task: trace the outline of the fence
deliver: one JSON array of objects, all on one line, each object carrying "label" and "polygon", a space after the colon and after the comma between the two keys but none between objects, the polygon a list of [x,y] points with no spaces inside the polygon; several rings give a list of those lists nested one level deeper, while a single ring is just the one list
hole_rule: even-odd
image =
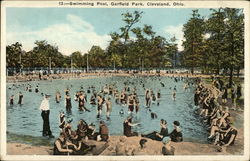
[{"label": "fence", "polygon": [[110,67],[102,68],[95,68],[89,67],[87,72],[87,68],[58,68],[60,67],[52,68],[47,67],[21,68],[10,67],[6,68],[6,74],[7,76],[20,75],[28,75],[39,74],[39,73],[44,75],[49,74],[58,74],[77,73],[98,72],[117,72],[121,71],[126,72],[131,71],[135,73],[139,73],[141,71],[154,71],[157,73],[161,72],[178,73],[186,73],[190,72],[186,69],[182,68],[146,68],[142,70],[137,68],[115,68],[115,69]]}]

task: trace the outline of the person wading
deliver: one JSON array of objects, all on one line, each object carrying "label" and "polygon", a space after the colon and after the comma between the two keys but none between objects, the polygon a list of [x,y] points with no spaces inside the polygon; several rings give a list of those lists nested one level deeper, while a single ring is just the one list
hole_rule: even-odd
[{"label": "person wading", "polygon": [[40,106],[41,114],[43,121],[43,134],[41,135],[45,136],[49,136],[50,138],[54,138],[50,129],[49,117],[50,111],[49,101],[50,95],[45,95],[44,100],[42,101]]},{"label": "person wading", "polygon": [[23,95],[20,91],[19,93],[19,97],[18,104],[21,105],[23,104]]},{"label": "person wading", "polygon": [[69,94],[67,95],[66,96],[65,101],[66,109],[67,113],[71,113],[72,106],[71,102],[71,98]]}]

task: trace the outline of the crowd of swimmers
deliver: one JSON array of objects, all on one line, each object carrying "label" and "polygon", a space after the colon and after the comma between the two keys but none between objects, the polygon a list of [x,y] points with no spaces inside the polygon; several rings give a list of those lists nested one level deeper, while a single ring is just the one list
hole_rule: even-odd
[{"label": "crowd of swimmers", "polygon": [[[110,119],[110,114],[112,110],[112,105],[111,98],[113,97],[115,103],[123,106],[127,106],[127,110],[122,109],[118,112],[122,117],[128,110],[128,117],[124,120],[123,125],[123,132],[124,136],[128,137],[135,136],[140,136],[144,138],[148,138],[153,140],[162,141],[166,142],[166,140],[170,141],[179,142],[183,141],[182,130],[181,132],[179,120],[173,122],[174,127],[173,131],[169,133],[167,126],[167,121],[161,118],[160,125],[161,128],[159,132],[155,131],[149,134],[140,134],[136,131],[132,131],[132,126],[140,126],[140,123],[133,123],[133,113],[136,114],[139,112],[140,103],[139,100],[136,87],[132,89],[124,83],[125,85],[123,89],[119,92],[115,85],[116,84],[105,85],[100,92],[96,92],[95,86],[91,86],[87,88],[87,92],[83,91],[83,87],[81,85],[81,89],[75,93],[74,101],[78,101],[78,109],[81,111],[91,112],[86,106],[89,99],[89,104],[96,106],[97,110],[97,119],[101,120],[100,118],[102,114],[102,109],[105,108],[106,112],[106,120],[109,121]],[[76,144],[70,147],[70,153],[79,154],[78,149],[79,140],[85,148],[89,148],[85,144],[86,140],[108,141],[109,137],[109,131],[107,126],[104,121],[100,121],[100,127],[99,132],[95,132],[95,127],[93,123],[88,125],[84,120],[80,120],[75,132],[71,130],[71,125],[65,122],[64,116],[64,112],[60,112],[60,123],[61,133],[59,138],[71,138],[70,134],[73,134],[73,138],[78,138],[77,142],[69,139],[65,139],[71,142],[76,142]],[[157,90],[156,95],[152,89],[145,89],[145,108],[149,108],[148,109],[151,115],[151,119],[157,118],[157,114],[153,112],[150,108],[152,103],[153,104],[159,105],[161,96],[160,90]],[[66,113],[71,112],[72,104],[71,106],[70,90],[68,87],[65,91],[65,99]],[[60,143],[55,144],[56,148],[55,154],[66,154],[64,153],[59,153],[60,146],[66,148],[60,140],[56,141]],[[61,94],[57,92],[55,97],[57,102],[59,102],[61,98]],[[172,89],[176,92],[176,86]],[[90,94],[90,99],[87,98],[88,94]],[[78,131],[82,131],[81,133]]]},{"label": "crowd of swimmers", "polygon": [[[59,117],[60,122],[59,127],[61,131],[58,139],[56,139],[54,146],[54,154],[57,155],[74,154],[79,155],[83,155],[94,149],[96,146],[88,144],[88,140],[102,141],[107,142],[109,139],[109,129],[105,122],[101,119],[103,108],[106,112],[105,116],[107,121],[110,121],[113,103],[122,105],[123,107],[127,107],[127,111],[123,108],[119,111],[119,115],[123,116],[128,111],[128,116],[123,123],[123,133],[125,137],[138,136],[142,137],[140,144],[141,149],[144,149],[147,139],[162,141],[164,145],[162,150],[162,154],[167,155],[174,154],[174,149],[170,143],[183,141],[183,136],[179,121],[174,121],[173,124],[174,129],[169,133],[167,126],[167,121],[163,119],[160,120],[160,130],[152,132],[148,134],[142,134],[132,130],[134,126],[140,126],[140,123],[133,123],[133,114],[139,113],[140,107],[144,107],[140,102],[136,87],[131,88],[128,82],[124,82],[124,87],[119,91],[116,86],[116,83],[112,84],[107,84],[99,91],[93,86],[89,86],[85,92],[82,85],[80,88],[74,95],[73,101],[78,102],[78,111],[91,112],[91,109],[87,107],[87,102],[93,106],[96,106],[97,115],[96,116],[99,121],[99,131],[97,132],[94,123],[88,124],[82,118],[79,122],[76,130],[73,130],[70,120],[66,122],[64,112],[61,111]],[[237,134],[237,129],[232,124],[232,118],[230,115],[228,107],[223,108],[218,102],[218,98],[222,97],[222,104],[227,102],[228,94],[227,90],[228,87],[219,79],[213,81],[213,87],[209,88],[203,84],[197,78],[197,87],[194,96],[194,104],[198,107],[199,113],[210,132],[208,139],[218,145],[228,146],[233,144]],[[145,88],[145,84],[141,80],[141,84],[145,91],[144,97],[145,101],[145,108],[147,108],[150,113],[151,119],[157,119],[157,113],[153,112],[151,106],[154,104],[159,106],[162,95],[160,89],[153,90]],[[67,114],[72,114],[72,100],[70,94],[70,87],[67,87],[65,91],[65,109]],[[183,80],[184,83],[183,88],[184,91],[188,91],[190,86],[194,86],[195,85],[193,81],[189,81],[188,77],[171,77],[176,82]],[[232,103],[236,106],[235,99],[239,99],[241,95],[241,88],[240,85],[232,89]],[[59,104],[62,100],[61,92],[57,91],[55,95],[55,102]],[[176,100],[177,91],[176,86],[171,88],[173,101]],[[19,92],[18,104],[23,104],[23,94]],[[25,85],[25,90],[32,93],[32,87],[29,83]],[[12,105],[14,104],[14,95],[11,95],[9,103]],[[37,84],[34,90],[37,94],[39,91],[39,84]],[[117,147],[117,156],[121,153],[120,147]],[[125,138],[123,137],[118,145],[123,144]],[[164,83],[160,82],[161,87],[165,87]],[[18,87],[14,84],[9,89]],[[129,149],[126,149],[124,153],[128,154]],[[153,79],[159,79],[161,78],[153,77]],[[217,94],[213,93],[217,90]],[[114,102],[110,101],[114,98]],[[134,151],[133,154],[137,152]]]}]

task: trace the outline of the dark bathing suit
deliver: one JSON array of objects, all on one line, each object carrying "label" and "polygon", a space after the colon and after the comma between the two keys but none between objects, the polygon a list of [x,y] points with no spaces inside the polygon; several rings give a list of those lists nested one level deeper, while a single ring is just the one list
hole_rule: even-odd
[{"label": "dark bathing suit", "polygon": [[128,137],[132,136],[136,136],[139,135],[135,132],[132,132],[132,129],[130,125],[129,127],[129,122],[124,123],[126,122],[123,123],[124,129],[124,135]]},{"label": "dark bathing suit", "polygon": [[[60,152],[57,147],[55,143],[54,144],[53,154],[56,155],[67,155],[67,152]],[[57,139],[59,142],[62,149],[65,149],[62,147],[66,142],[65,138],[63,142],[59,139]],[[56,142],[56,141],[55,140],[55,142]]]},{"label": "dark bathing suit", "polygon": [[19,98],[18,104],[22,104],[23,95],[21,94],[20,93]]},{"label": "dark bathing suit", "polygon": [[72,107],[71,102],[71,98],[66,98],[66,111],[70,111]]},{"label": "dark bathing suit", "polygon": [[129,100],[129,105],[130,103],[129,107],[128,107],[131,112],[135,111],[134,110],[134,104],[133,106],[134,100],[130,99],[132,100]]}]

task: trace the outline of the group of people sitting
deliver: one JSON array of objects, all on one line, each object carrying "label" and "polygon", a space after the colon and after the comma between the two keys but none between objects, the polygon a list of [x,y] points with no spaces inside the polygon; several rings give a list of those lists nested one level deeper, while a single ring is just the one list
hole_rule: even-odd
[{"label": "group of people sitting", "polygon": [[[133,126],[136,126],[140,124],[138,123],[132,123],[132,118],[130,115],[124,122],[123,124],[124,128],[124,135],[128,137],[135,136],[141,136],[143,141],[143,145],[142,146],[140,141],[140,144],[141,148],[138,148],[143,151],[144,147],[145,149],[144,142],[145,144],[147,140],[145,139],[147,138],[158,141],[162,141],[164,144],[162,151],[162,154],[165,155],[174,155],[174,146],[173,148],[170,144],[171,141],[176,142],[182,142],[183,140],[183,135],[181,130],[179,121],[174,121],[173,124],[174,128],[171,133],[168,132],[167,123],[167,121],[163,119],[160,120],[160,132],[154,131],[148,134],[138,134],[137,132],[133,132],[132,129]],[[128,150],[127,148],[126,155],[135,155],[135,153],[137,154],[139,153],[135,151],[129,152],[129,148]],[[117,155],[122,155],[119,149],[121,149],[120,147],[116,148],[118,149]],[[120,144],[123,144],[124,140],[123,142],[124,139],[120,139]],[[148,154],[143,152],[142,152],[142,154]],[[118,146],[120,146],[119,143]]]},{"label": "group of people sitting", "polygon": [[218,97],[219,97],[224,94],[219,89],[215,87],[209,88],[205,86],[200,82],[197,87],[195,92],[194,101],[196,106],[199,106],[200,113],[198,114],[203,117],[203,121],[207,126],[207,127],[210,132],[210,136],[209,134],[208,140],[213,142],[215,145],[222,146],[228,146],[234,144],[235,139],[237,136],[238,131],[237,130],[233,125],[233,119],[230,114],[229,109],[227,106],[223,107],[218,103]]},{"label": "group of people sitting", "polygon": [[[54,155],[84,155],[91,151],[95,148],[95,145],[90,145],[89,140],[101,141],[108,142],[109,138],[109,130],[107,126],[104,121],[100,121],[99,132],[97,132],[94,124],[92,123],[88,125],[83,119],[79,120],[76,130],[73,130],[71,124],[71,120],[65,121],[64,117],[64,112],[60,111],[60,123],[59,127],[61,130],[59,138],[55,140],[54,149]],[[180,127],[180,123],[177,121],[173,121],[174,129],[171,133],[168,133],[167,121],[161,118],[160,125],[161,128],[159,133],[155,131],[151,133],[147,134],[139,134],[136,132],[132,132],[132,127],[140,124],[133,124],[131,115],[123,122],[124,128],[124,137],[139,136],[141,135],[142,139],[145,140],[147,138],[158,141],[163,141],[165,146],[165,144],[170,146],[170,143],[166,143],[172,141],[175,142],[179,142],[183,141],[182,133]],[[164,147],[168,149],[163,150],[163,154],[169,155],[169,153],[173,153],[173,146],[169,152],[169,147]],[[140,143],[142,150],[144,147],[145,141],[143,141]],[[122,145],[123,140],[120,140]],[[166,142],[166,138],[169,140]],[[116,153],[119,155],[119,152]],[[129,154],[132,155],[132,152]],[[126,150],[129,151],[129,149]]]},{"label": "group of people sitting", "polygon": [[167,122],[166,120],[162,119],[161,118],[160,124],[160,128],[161,126],[160,132],[155,131],[151,133],[144,135],[143,134],[140,136],[144,137],[149,138],[153,140],[161,141],[166,137],[168,137],[172,140],[170,141],[177,142],[182,142],[183,140],[183,135],[181,130],[179,121],[174,121],[173,124],[174,128],[171,133],[168,133]]},{"label": "group of people sitting", "polygon": [[139,125],[139,123],[132,123],[132,117],[130,116],[124,121],[123,125],[124,129],[124,135],[128,137],[134,136],[138,136],[140,135],[143,137],[149,138],[153,140],[162,141],[164,137],[170,137],[171,140],[175,142],[179,142],[183,141],[183,136],[182,132],[180,128],[180,124],[179,121],[175,121],[173,122],[174,128],[172,132],[170,134],[168,131],[167,125],[167,121],[163,119],[160,120],[160,128],[161,126],[160,132],[155,131],[148,134],[138,134],[137,132],[133,132],[132,129],[133,126]]},{"label": "group of people sitting", "polygon": [[77,128],[76,130],[73,130],[72,127],[70,123],[72,120],[67,121],[67,124],[64,119],[64,114],[62,111],[60,114],[60,119],[61,125],[60,123],[59,127],[61,130],[60,135],[58,139],[56,139],[54,146],[54,155],[84,155],[91,151],[95,148],[95,145],[90,145],[88,140],[104,141],[107,142],[109,138],[109,130],[106,124],[102,121],[100,121],[99,132],[96,132],[96,129],[94,124],[92,123],[88,125],[83,119],[80,119],[78,123]]}]

